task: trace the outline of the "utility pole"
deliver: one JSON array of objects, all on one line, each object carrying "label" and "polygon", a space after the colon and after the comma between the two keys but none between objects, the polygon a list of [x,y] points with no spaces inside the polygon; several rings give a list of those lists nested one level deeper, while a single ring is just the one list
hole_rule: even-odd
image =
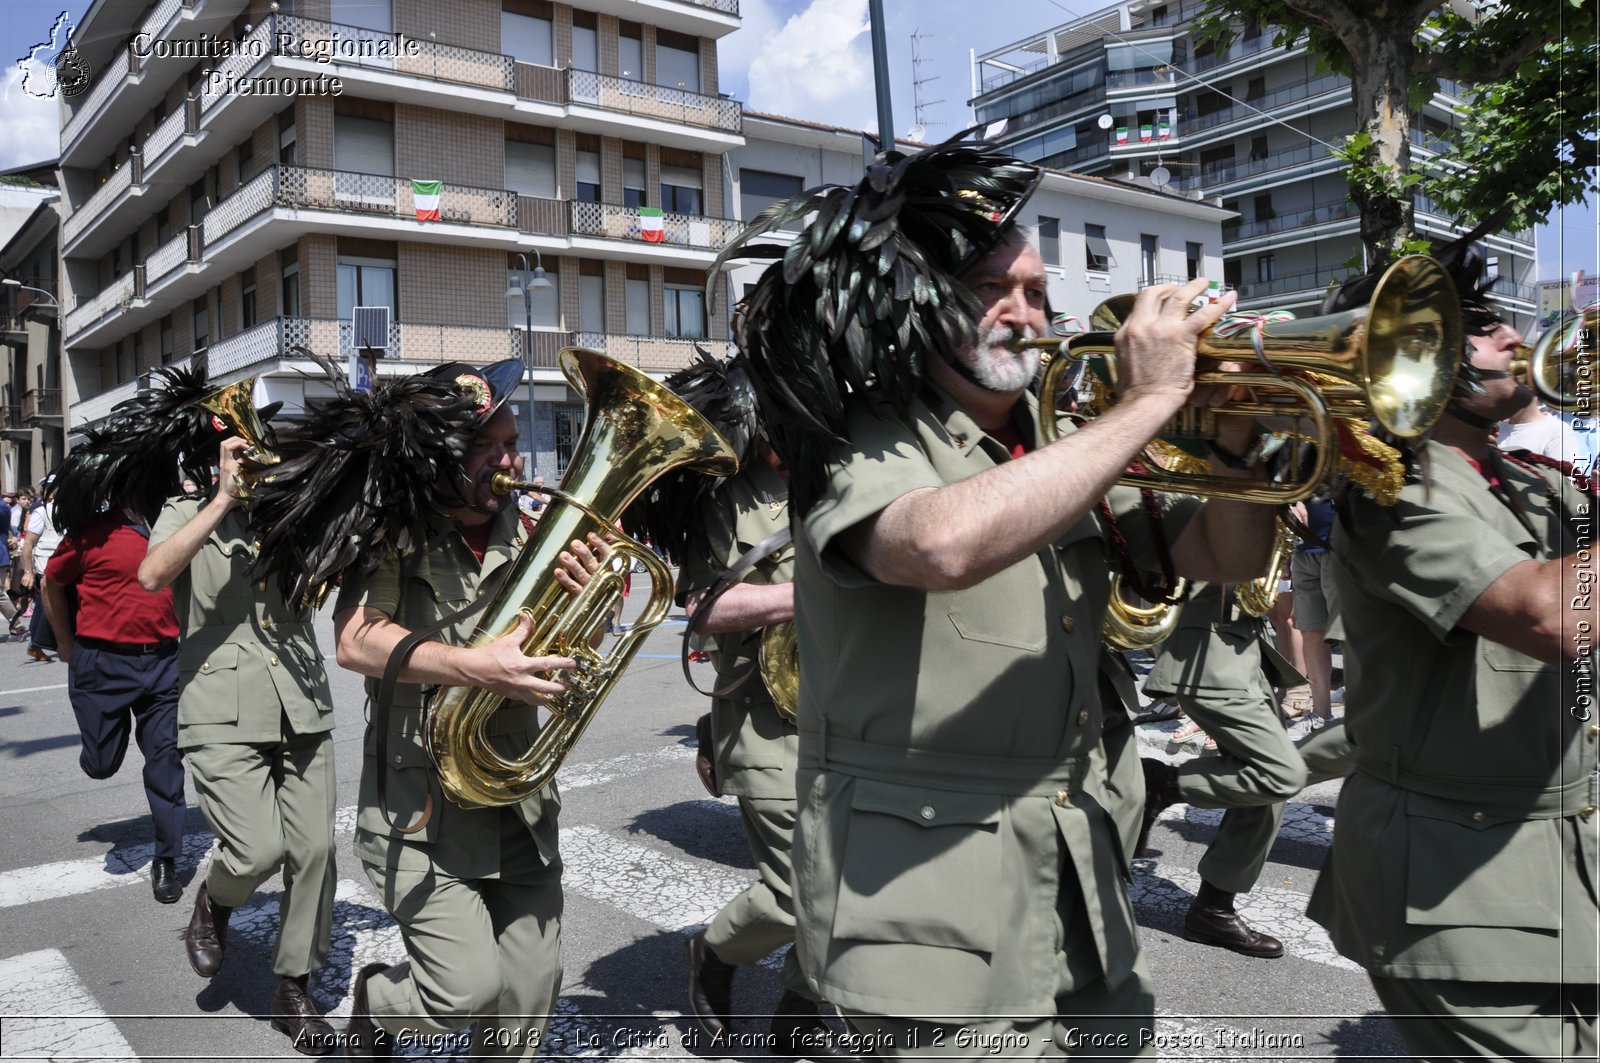
[{"label": "utility pole", "polygon": [[878,142],[880,152],[893,149],[895,139],[887,56],[886,32],[882,0],[868,0],[878,121]]}]

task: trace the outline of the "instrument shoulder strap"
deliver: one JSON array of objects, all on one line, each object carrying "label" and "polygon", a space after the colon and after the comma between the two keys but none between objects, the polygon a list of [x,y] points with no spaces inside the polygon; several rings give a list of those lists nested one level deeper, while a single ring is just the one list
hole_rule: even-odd
[{"label": "instrument shoulder strap", "polygon": [[685,629],[680,651],[680,664],[686,681],[695,692],[713,698],[726,697],[743,685],[760,666],[757,661],[734,678],[710,691],[701,689],[693,678],[689,666],[690,638],[696,634],[702,617],[706,615],[716,600],[733,587],[739,585],[744,577],[756,564],[792,541],[792,525],[788,525],[771,534],[741,555],[730,566],[714,580]]}]

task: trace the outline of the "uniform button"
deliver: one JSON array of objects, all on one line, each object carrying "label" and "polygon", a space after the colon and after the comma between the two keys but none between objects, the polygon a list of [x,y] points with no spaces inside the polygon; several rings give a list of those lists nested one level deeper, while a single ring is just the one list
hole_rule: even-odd
[{"label": "uniform button", "polygon": [[259,592],[265,592],[267,588],[267,582],[263,580],[256,584],[256,590]]},{"label": "uniform button", "polygon": [[921,807],[919,814],[925,820],[932,820],[935,816],[935,809],[930,805],[925,805]]},{"label": "uniform button", "polygon": [[1483,822],[1486,818],[1484,813],[1480,811],[1477,811],[1472,814],[1471,818],[1473,822]]},{"label": "uniform button", "polygon": [[273,666],[278,666],[280,662],[279,661],[278,657],[274,656],[270,658],[270,664]]},{"label": "uniform button", "polygon": [[1073,617],[1069,616],[1061,616],[1061,626],[1063,631],[1070,634],[1074,631],[1075,623]]},{"label": "uniform button", "polygon": [[1090,716],[1086,709],[1078,713],[1077,722],[1079,726],[1084,726],[1088,724]]},{"label": "uniform button", "polygon": [[1586,822],[1593,816],[1596,811],[1596,805],[1590,804],[1581,809],[1579,812],[1580,817]]},{"label": "uniform button", "polygon": [[394,762],[398,765],[403,763],[403,756],[397,753],[394,757]]},{"label": "uniform button", "polygon": [[1055,796],[1055,804],[1059,807],[1070,807],[1070,791],[1067,789],[1060,789]]},{"label": "uniform button", "polygon": [[742,704],[749,705],[753,703],[753,695],[744,695],[742,698]]},{"label": "uniform button", "polygon": [[273,626],[272,621],[270,617],[264,617],[262,621],[262,626],[265,628],[269,628]]},{"label": "uniform button", "polygon": [[1600,736],[1600,723],[1595,723],[1590,726],[1586,735],[1590,741],[1596,741]]},{"label": "uniform button", "polygon": [[208,660],[201,665],[201,671],[209,671],[210,667]]}]

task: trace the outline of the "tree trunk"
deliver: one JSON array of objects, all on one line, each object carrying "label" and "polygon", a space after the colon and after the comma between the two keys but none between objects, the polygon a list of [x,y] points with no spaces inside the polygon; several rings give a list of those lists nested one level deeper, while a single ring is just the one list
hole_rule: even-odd
[{"label": "tree trunk", "polygon": [[1352,91],[1358,132],[1368,132],[1374,145],[1367,164],[1377,172],[1364,181],[1353,173],[1350,181],[1351,195],[1361,214],[1361,234],[1369,270],[1384,265],[1399,256],[1403,242],[1412,234],[1413,214],[1411,195],[1399,181],[1409,169],[1411,112],[1409,93],[1415,55],[1412,37],[1416,26],[1395,25],[1375,19],[1366,22],[1360,42],[1349,42],[1354,68]]}]

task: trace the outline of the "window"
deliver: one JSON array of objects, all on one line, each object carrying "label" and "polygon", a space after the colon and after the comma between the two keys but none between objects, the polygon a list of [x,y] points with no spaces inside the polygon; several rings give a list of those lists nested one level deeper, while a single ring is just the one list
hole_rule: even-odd
[{"label": "window", "polygon": [[564,471],[573,458],[576,443],[582,432],[583,408],[575,404],[561,404],[553,407],[554,438],[555,456],[558,470]]},{"label": "window", "polygon": [[578,151],[576,155],[576,178],[575,199],[581,202],[601,202],[601,180],[600,157],[598,152]]},{"label": "window", "polygon": [[1105,226],[1086,223],[1084,227],[1086,246],[1086,268],[1091,271],[1100,272],[1107,272],[1111,267],[1113,260],[1106,236]]},{"label": "window", "polygon": [[579,70],[597,72],[599,68],[598,55],[598,37],[594,13],[574,10],[573,15],[572,38],[572,66]]},{"label": "window", "polygon": [[634,81],[642,81],[644,76],[642,42],[636,29],[631,35],[624,29],[618,39],[619,51],[619,74],[622,79]]},{"label": "window", "polygon": [[1060,219],[1041,216],[1037,220],[1037,229],[1040,255],[1046,265],[1060,265]]},{"label": "window", "polygon": [[174,357],[174,339],[172,318],[170,314],[160,319],[159,332],[159,348],[161,364],[165,365],[171,363]]},{"label": "window", "polygon": [[242,180],[247,171],[248,166],[254,157],[254,148],[253,137],[248,137],[238,145],[237,152],[238,167]]},{"label": "window", "polygon": [[551,198],[556,197],[556,180],[555,149],[552,145],[508,140],[505,145],[505,179],[507,188],[523,196]]},{"label": "window", "polygon": [[[694,93],[700,93],[699,53],[691,38],[683,39],[683,35],[658,30],[658,39],[656,51],[656,83],[661,86],[677,88]],[[669,38],[675,40],[672,45],[663,42]]]},{"label": "window", "polygon": [[125,345],[119,343],[114,351],[114,359],[113,370],[115,383],[120,383],[130,378],[131,374],[126,369],[127,358],[125,352]]},{"label": "window", "polygon": [[392,177],[395,173],[394,126],[390,121],[336,114],[334,128],[334,169],[353,173],[372,174]]},{"label": "window", "polygon": [[519,62],[550,67],[554,66],[552,42],[552,24],[550,19],[523,15],[501,11],[501,51]]},{"label": "window", "polygon": [[1271,194],[1262,194],[1254,197],[1254,212],[1256,221],[1267,221],[1273,219],[1276,215],[1273,207]]},{"label": "window", "polygon": [[584,332],[597,333],[605,333],[605,288],[603,275],[585,275],[579,277],[579,329]]},{"label": "window", "polygon": [[797,195],[803,191],[803,180],[800,176],[743,168],[740,171],[740,218],[747,222],[752,220],[764,209],[776,202]]},{"label": "window", "polygon": [[1195,242],[1186,242],[1186,266],[1188,279],[1193,280],[1200,276],[1203,260],[1203,245]]},{"label": "window", "polygon": [[141,370],[143,363],[143,353],[142,334],[135,332],[132,337],[132,371],[135,375]]},{"label": "window", "polygon": [[622,161],[623,206],[634,208],[645,205],[646,179],[645,159],[624,157]]},{"label": "window", "polygon": [[337,264],[337,319],[342,322],[350,321],[356,306],[388,306],[391,312],[391,323],[397,320],[396,270],[393,261],[373,259],[344,259]]},{"label": "window", "polygon": [[198,353],[203,352],[209,345],[209,314],[206,296],[201,296],[192,303],[193,330],[193,352]]},{"label": "window", "polygon": [[1247,82],[1246,101],[1259,100],[1265,96],[1265,76],[1249,78]]},{"label": "window", "polygon": [[[548,288],[531,288],[531,328],[560,328],[559,272],[548,268],[546,276],[552,285]],[[513,329],[521,330],[528,326],[530,321],[527,301],[521,297],[511,297],[506,300],[508,308],[508,324]],[[514,284],[520,287],[525,277],[521,269],[507,267],[507,290]]]},{"label": "window", "polygon": [[669,285],[664,290],[665,335],[680,338],[706,338],[706,329],[703,288]]},{"label": "window", "polygon": [[156,223],[157,233],[156,238],[158,246],[166,243],[173,236],[170,221],[170,208],[164,208],[156,214]]},{"label": "window", "polygon": [[299,317],[300,311],[298,267],[297,263],[284,268],[281,278],[280,308],[282,316],[289,317]]},{"label": "window", "polygon": [[701,194],[702,176],[700,170],[688,167],[662,164],[661,169],[661,206],[664,211],[683,214],[698,215],[703,214]]},{"label": "window", "polygon": [[1257,281],[1263,283],[1272,281],[1274,277],[1274,255],[1270,254],[1257,255]]},{"label": "window", "polygon": [[1158,273],[1158,263],[1159,241],[1157,236],[1149,234],[1141,234],[1141,263],[1140,268],[1141,284],[1148,285],[1155,284]]},{"label": "window", "polygon": [[1253,136],[1249,158],[1251,162],[1263,161],[1267,158],[1269,153],[1267,136]]},{"label": "window", "polygon": [[278,162],[282,165],[293,166],[298,164],[297,139],[297,130],[295,125],[291,122],[287,127],[280,131],[279,140]]},{"label": "window", "polygon": [[257,291],[255,282],[251,280],[244,285],[241,291],[240,318],[241,330],[253,327],[257,322]]},{"label": "window", "polygon": [[625,282],[626,334],[637,336],[647,336],[651,334],[651,305],[649,280],[642,278],[629,277]]},{"label": "window", "polygon": [[1228,288],[1237,289],[1242,286],[1242,259],[1230,259],[1224,261],[1224,283]]}]

